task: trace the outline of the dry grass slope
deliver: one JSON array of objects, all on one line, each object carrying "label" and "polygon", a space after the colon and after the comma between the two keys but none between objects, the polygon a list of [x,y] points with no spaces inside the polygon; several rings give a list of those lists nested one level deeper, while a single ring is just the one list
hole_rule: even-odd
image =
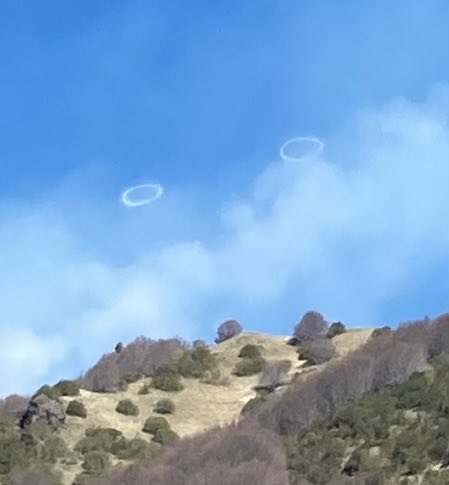
[{"label": "dry grass slope", "polygon": [[[127,439],[138,437],[148,440],[148,436],[141,431],[145,421],[151,415],[157,416],[153,409],[158,400],[169,397],[175,403],[176,413],[165,416],[172,428],[180,437],[191,436],[208,430],[217,425],[228,424],[238,420],[242,408],[248,400],[256,395],[253,387],[258,383],[259,375],[243,377],[235,377],[231,372],[237,361],[240,349],[247,344],[261,345],[262,355],[267,361],[291,360],[292,364],[289,374],[301,373],[302,361],[298,361],[295,348],[286,344],[286,337],[247,332],[238,335],[226,341],[209,347],[217,359],[222,377],[226,376],[228,380],[226,387],[204,383],[196,379],[183,379],[184,391],[170,393],[151,388],[149,394],[140,395],[138,391],[144,383],[152,383],[150,378],[130,384],[127,390],[114,393],[99,393],[83,390],[77,399],[83,402],[87,411],[87,419],[67,415],[66,423],[59,432],[71,450],[83,436],[86,429],[94,426],[114,428],[122,432]],[[333,340],[336,346],[338,358],[354,350],[367,341],[373,329],[351,329],[347,333],[336,336]],[[114,411],[120,399],[131,399],[138,407],[140,411],[138,416],[125,416]],[[64,482],[69,485],[81,470],[81,463],[71,465],[59,464],[58,469],[64,473]],[[63,397],[64,401],[68,403],[73,398]],[[327,364],[316,366],[316,372]],[[113,463],[121,463],[115,459]]]}]

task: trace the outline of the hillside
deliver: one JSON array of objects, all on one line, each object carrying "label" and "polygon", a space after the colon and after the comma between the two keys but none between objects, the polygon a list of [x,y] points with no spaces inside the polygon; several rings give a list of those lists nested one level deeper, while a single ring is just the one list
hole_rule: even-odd
[{"label": "hillside", "polygon": [[[215,426],[228,424],[238,419],[243,406],[257,394],[252,388],[258,383],[259,375],[237,377],[231,374],[241,348],[248,344],[261,345],[263,357],[269,362],[288,360],[293,364],[289,372],[290,377],[297,372],[301,372],[303,361],[298,361],[297,353],[294,347],[286,345],[285,337],[278,337],[256,333],[241,333],[235,337],[219,344],[210,346],[211,353],[216,356],[221,375],[228,381],[225,386],[207,384],[195,379],[183,379],[184,391],[177,393],[169,393],[153,388],[149,395],[139,395],[138,391],[143,384],[151,382],[151,378],[143,379],[129,385],[127,390],[110,394],[93,392],[81,389],[81,399],[87,410],[87,419],[68,416],[65,425],[61,430],[61,435],[71,450],[84,435],[86,429],[96,426],[107,428],[111,427],[121,431],[127,439],[138,437],[146,439],[148,435],[141,431],[146,419],[149,415],[156,415],[152,410],[157,401],[169,395],[176,407],[176,414],[166,416],[172,429],[181,437],[188,436],[208,430]],[[334,338],[339,357],[365,343],[370,336],[372,329],[353,329]],[[125,416],[115,411],[117,402],[127,398],[132,399],[137,405],[140,411],[139,416]],[[65,475],[65,483],[69,483],[81,470],[80,463],[70,466],[57,466]],[[67,404],[73,397],[61,397]],[[322,366],[314,366],[318,369]]]},{"label": "hillside", "polygon": [[[22,483],[51,483],[65,485],[87,482],[89,478],[114,466],[122,467],[141,459],[155,461],[161,469],[166,468],[171,455],[186,454],[191,439],[195,450],[210,447],[214,441],[219,450],[227,432],[230,440],[260,431],[248,431],[253,416],[265,428],[281,435],[281,441],[267,454],[267,450],[278,438],[268,438],[265,451],[257,452],[274,457],[283,448],[277,465],[285,460],[284,469],[289,469],[289,484],[327,484],[333,477],[340,476],[340,483],[345,483],[340,473],[350,459],[364,462],[360,480],[369,472],[376,472],[376,465],[367,466],[368,455],[382,457],[390,475],[421,476],[433,460],[437,469],[443,465],[437,462],[446,451],[445,438],[448,406],[436,399],[417,412],[416,394],[425,393],[438,397],[444,391],[438,385],[448,370],[445,359],[436,361],[435,354],[447,353],[447,344],[434,346],[447,334],[447,316],[431,325],[427,322],[410,327],[410,331],[401,330],[373,338],[373,329],[353,329],[330,338],[335,350],[331,359],[315,365],[304,359],[298,360],[298,345],[288,345],[287,338],[255,333],[242,332],[215,345],[197,347],[184,344],[158,366],[152,375],[121,375],[111,363],[129,371],[134,365],[137,373],[143,361],[136,349],[158,347],[141,339],[127,346],[120,355],[107,354],[86,375],[85,383],[103,385],[91,377],[107,369],[120,378],[120,388],[113,392],[98,392],[76,387],[84,381],[73,383],[74,391],[58,397],[52,394],[57,387],[40,390],[38,394],[47,394],[49,401],[59,401],[66,412],[71,401],[80,401],[85,407],[85,418],[68,414],[54,432],[38,421],[24,429],[14,428],[10,413],[4,413],[0,448],[0,483],[15,485]],[[317,382],[323,382],[337,370],[372,352],[393,352],[398,356],[397,335],[414,353],[418,332],[432,353],[433,360],[420,367],[403,369],[402,387],[383,386],[393,396],[389,401],[379,389],[372,395],[357,391],[355,409],[339,404],[334,411],[316,411],[313,418],[296,431],[294,422],[288,435],[284,437],[280,427],[267,424],[266,415],[273,422],[286,416],[282,409],[299,393],[299,399],[311,408],[320,403],[314,397]],[[438,444],[429,456],[423,452],[413,455],[416,464],[410,469],[391,455],[391,447],[395,448],[395,436],[411,432],[407,427],[418,421],[426,431],[427,441],[437,439]],[[281,362],[284,370],[279,386],[269,391],[260,386],[269,369],[275,368]],[[176,375],[182,388],[169,391],[154,387],[160,369],[164,379]],[[149,417],[163,417],[168,425],[159,435],[143,431]],[[388,426],[367,440],[365,435],[367,423],[375,423],[388,414]],[[262,369],[252,370],[246,375],[235,375],[236,364],[242,361],[253,362],[262,361]],[[116,410],[118,403],[129,399],[139,410],[135,413],[124,414]],[[165,415],[155,411],[158,402],[168,398],[175,409]],[[37,454],[26,447],[24,435],[32,437],[34,449],[39,445],[41,451]],[[243,348],[258,355],[249,359],[238,357]],[[373,485],[383,483],[387,477],[378,475]],[[249,409],[248,420],[241,417],[243,407]],[[270,477],[269,468],[274,465],[266,464],[267,468],[260,476]],[[187,482],[177,476],[169,485]],[[60,475],[50,481],[48,470]],[[247,484],[255,483],[250,470]],[[377,403],[374,407],[364,403],[363,399]],[[36,464],[26,473],[27,462]],[[340,417],[356,414],[357,420]],[[401,401],[401,410],[397,410],[398,395]],[[229,485],[236,483],[232,481],[215,482]],[[426,381],[418,381],[421,375],[426,375]],[[295,405],[298,417],[302,407]],[[437,436],[428,430],[439,429]],[[104,374],[106,381],[111,382],[110,375]],[[237,422],[244,427],[231,428]],[[94,429],[106,429],[97,435]],[[159,477],[161,484],[170,482]],[[106,483],[114,483],[111,476]],[[384,414],[379,414],[378,403]],[[353,379],[357,378],[353,368]]]}]

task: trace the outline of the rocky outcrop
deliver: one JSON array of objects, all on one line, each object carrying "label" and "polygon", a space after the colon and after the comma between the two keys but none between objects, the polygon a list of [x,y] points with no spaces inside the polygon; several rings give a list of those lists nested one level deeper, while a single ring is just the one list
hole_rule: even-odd
[{"label": "rocky outcrop", "polygon": [[27,408],[20,420],[19,425],[22,429],[38,420],[44,421],[54,429],[59,428],[65,421],[65,413],[64,404],[58,399],[52,399],[44,394],[40,394],[32,399],[29,403]]}]

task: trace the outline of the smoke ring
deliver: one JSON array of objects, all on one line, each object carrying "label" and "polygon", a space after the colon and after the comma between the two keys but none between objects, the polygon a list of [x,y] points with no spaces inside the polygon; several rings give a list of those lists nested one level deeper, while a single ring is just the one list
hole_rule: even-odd
[{"label": "smoke ring", "polygon": [[[287,140],[280,148],[280,156],[284,161],[291,162],[301,162],[317,156],[322,153],[324,148],[324,144],[319,138],[311,136],[305,136],[301,137],[294,137]],[[285,150],[287,146],[293,143],[297,143],[298,142],[305,142],[312,145],[312,149],[307,153],[299,157],[292,156],[286,154]]]},{"label": "smoke ring", "polygon": [[[155,183],[148,183],[144,184],[141,184],[130,187],[124,190],[121,195],[121,200],[123,204],[127,207],[138,207],[146,205],[153,202],[161,197],[164,193],[164,189],[162,185]],[[129,196],[133,191],[142,188],[154,189],[154,194],[150,197],[134,200]]]}]

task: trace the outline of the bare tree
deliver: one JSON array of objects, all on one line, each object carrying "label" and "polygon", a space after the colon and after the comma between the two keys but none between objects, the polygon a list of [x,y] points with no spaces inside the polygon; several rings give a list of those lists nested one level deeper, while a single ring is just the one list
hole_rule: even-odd
[{"label": "bare tree", "polygon": [[132,465],[124,470],[113,472],[108,476],[98,481],[94,481],[95,485],[148,485],[193,485],[213,483],[215,485],[255,484],[260,485],[288,485],[288,476],[285,455],[279,438],[264,430],[251,424],[234,424],[221,428],[217,427],[202,434],[180,440],[176,443],[165,448],[164,452],[149,467],[142,463]]},{"label": "bare tree", "polygon": [[319,339],[308,341],[302,343],[299,349],[299,358],[306,360],[313,365],[321,364],[328,361],[336,355],[336,351],[334,343],[330,340],[325,338],[319,338]]},{"label": "bare tree", "polygon": [[235,320],[227,320],[220,325],[217,330],[217,336],[215,340],[217,344],[229,339],[242,332],[243,329],[240,323]]},{"label": "bare tree", "polygon": [[449,323],[449,318],[441,317],[433,322],[420,321],[408,323],[381,338],[370,339],[367,343],[338,361],[331,363],[319,374],[296,380],[288,390],[276,399],[269,399],[244,419],[256,419],[259,423],[266,427],[282,434],[298,431],[305,428],[319,418],[324,417],[338,407],[352,402],[366,392],[401,383],[413,373],[424,370],[428,364],[429,350],[439,334],[445,336]]},{"label": "bare tree", "polygon": [[287,374],[291,367],[291,361],[286,360],[271,363],[266,366],[259,380],[259,383],[255,386],[254,390],[264,390],[272,392],[278,387],[285,384],[289,383],[287,379]]},{"label": "bare tree", "polygon": [[313,340],[325,337],[328,330],[328,324],[320,313],[315,311],[307,311],[304,315],[298,324],[294,328],[294,337],[298,338],[300,341],[309,340]]},{"label": "bare tree", "polygon": [[118,390],[121,378],[130,374],[139,374],[152,376],[157,368],[175,362],[181,355],[187,344],[176,338],[156,341],[142,336],[137,338],[121,350],[120,353],[110,353],[103,355],[99,362],[92,367],[80,380],[80,387],[90,390],[101,392],[114,392]]},{"label": "bare tree", "polygon": [[0,416],[7,415],[17,417],[22,415],[26,410],[30,400],[30,398],[15,394],[12,394],[3,399],[0,400]]}]

